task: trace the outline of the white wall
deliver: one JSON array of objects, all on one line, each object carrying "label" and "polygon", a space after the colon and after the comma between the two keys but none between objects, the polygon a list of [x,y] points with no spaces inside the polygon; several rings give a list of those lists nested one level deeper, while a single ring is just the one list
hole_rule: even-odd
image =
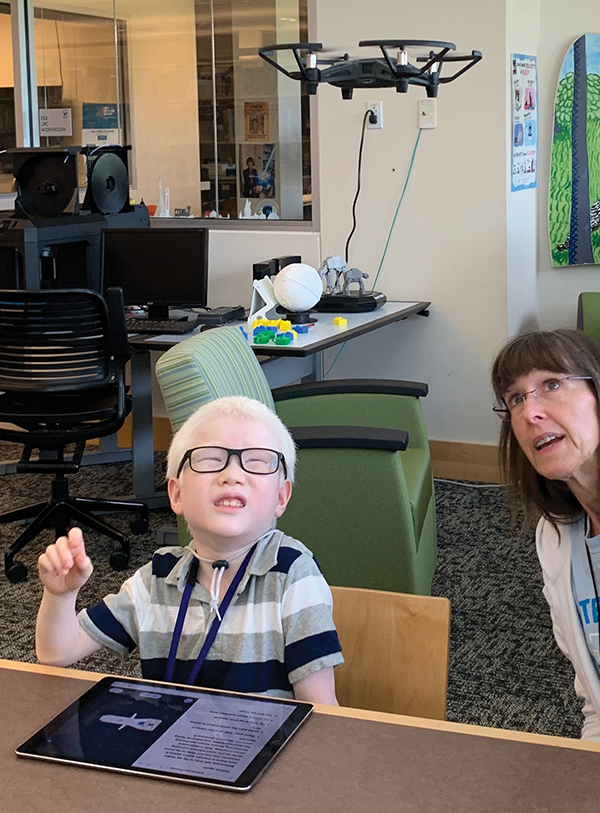
[{"label": "white wall", "polygon": [[280,256],[291,254],[299,254],[305,262],[318,268],[321,262],[320,237],[317,232],[272,231],[233,231],[216,229],[211,231],[209,241],[209,302],[211,306],[241,304],[248,308],[252,297],[252,265],[257,262]]},{"label": "white wall", "polygon": [[[431,0],[426,4],[401,4],[394,0],[382,0],[366,5],[342,0],[316,0],[317,41],[354,50],[361,39],[401,36],[454,41],[459,51],[481,50],[485,59],[457,81],[439,90],[437,129],[422,133],[410,183],[377,287],[393,300],[432,300],[430,319],[413,319],[351,342],[342,353],[331,375],[414,379],[429,382],[430,394],[424,403],[430,438],[479,443],[496,443],[498,426],[490,408],[489,369],[493,353],[507,336],[506,235],[506,105],[505,2],[497,0],[482,3],[477,0]],[[318,91],[321,224],[323,257],[342,252],[351,224],[351,204],[356,185],[356,165],[361,123],[366,102],[383,100],[384,130],[367,130],[363,166],[363,187],[358,209],[359,225],[351,246],[350,263],[375,276],[417,135],[417,103],[425,91],[412,87],[405,96],[392,91],[356,91],[353,101],[343,101],[338,90],[323,84]]]},{"label": "white wall", "polygon": [[[539,329],[539,295],[537,267],[538,263],[538,242],[537,225],[539,196],[537,189],[528,189],[511,192],[511,173],[512,149],[511,126],[507,131],[506,149],[507,221],[507,306],[508,334],[512,335],[529,330]],[[541,0],[506,0],[506,37],[507,61],[512,53],[538,55],[540,32],[540,10]],[[506,100],[507,120],[511,123],[512,109],[511,65],[507,63],[505,74],[506,78]]]},{"label": "white wall", "polygon": [[539,104],[541,115],[539,123],[539,194],[540,198],[539,217],[539,276],[541,311],[541,328],[575,327],[577,295],[583,291],[600,290],[600,267],[596,265],[565,268],[552,268],[548,235],[548,218],[547,207],[551,141],[552,137],[554,100],[559,71],[565,54],[574,40],[584,33],[600,33],[600,6],[596,0],[541,0],[541,29],[539,59]]}]

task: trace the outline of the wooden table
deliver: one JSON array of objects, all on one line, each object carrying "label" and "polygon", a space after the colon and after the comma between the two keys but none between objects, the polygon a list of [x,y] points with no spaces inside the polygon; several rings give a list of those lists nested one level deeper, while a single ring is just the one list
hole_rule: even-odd
[{"label": "wooden table", "polygon": [[577,813],[596,812],[599,806],[600,744],[589,742],[371,712],[319,706],[251,791],[243,794],[18,758],[13,750],[102,675],[0,660],[0,690],[3,695],[0,809],[9,813],[37,813],[50,810],[59,813],[147,813],[173,811],[291,813],[424,813]]}]

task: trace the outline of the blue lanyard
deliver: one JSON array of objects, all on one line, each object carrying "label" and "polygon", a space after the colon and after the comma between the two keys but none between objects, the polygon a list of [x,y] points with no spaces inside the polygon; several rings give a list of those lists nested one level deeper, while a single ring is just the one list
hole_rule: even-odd
[{"label": "blue lanyard", "polygon": [[[209,629],[204,642],[186,682],[187,685],[193,685],[214,641],[224,616],[239,584],[245,573],[250,560],[257,547],[256,543],[247,554],[234,577],[219,607],[220,618],[216,615]],[[199,563],[195,556],[190,565],[175,625],[168,658],[165,676],[165,682],[172,682],[177,652],[186,615],[191,595],[196,580]]]}]

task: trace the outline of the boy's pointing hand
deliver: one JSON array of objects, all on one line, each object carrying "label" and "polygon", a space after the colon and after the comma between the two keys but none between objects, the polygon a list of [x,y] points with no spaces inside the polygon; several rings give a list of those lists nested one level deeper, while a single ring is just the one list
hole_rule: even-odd
[{"label": "boy's pointing hand", "polygon": [[56,595],[60,595],[77,591],[83,586],[90,576],[93,570],[93,566],[89,557],[86,553],[82,532],[80,528],[72,528],[66,536],[62,536],[46,549],[45,553],[38,558],[38,568],[40,577],[46,589]]}]

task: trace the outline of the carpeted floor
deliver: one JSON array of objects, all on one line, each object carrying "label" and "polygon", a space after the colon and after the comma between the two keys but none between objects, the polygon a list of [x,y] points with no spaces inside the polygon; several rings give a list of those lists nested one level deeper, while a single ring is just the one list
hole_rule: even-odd
[{"label": "carpeted floor", "polygon": [[432,587],[432,594],[448,596],[452,603],[452,618],[447,719],[483,725],[575,737],[579,737],[582,722],[581,705],[574,692],[572,667],[555,644],[548,607],[542,593],[542,576],[535,551],[534,532],[524,537],[511,529],[504,489],[437,481],[436,486],[438,521],[438,563]]},{"label": "carpeted floor", "polygon": [[[524,539],[511,530],[503,490],[499,487],[476,488],[464,483],[436,482],[438,521],[439,562],[431,592],[449,597],[452,602],[452,626],[447,719],[461,722],[577,737],[581,726],[580,706],[572,688],[572,669],[554,643],[548,609],[543,597],[541,576],[534,549],[533,534]],[[29,581],[14,585],[0,575],[0,658],[35,662],[34,639],[35,618],[42,591],[34,565],[43,546],[52,540],[49,532],[43,542],[40,537],[18,556],[30,570]],[[112,572],[107,561],[114,547],[111,541],[92,533],[85,535],[95,567],[95,572],[80,594],[82,607],[117,589],[126,576],[149,559],[156,546],[156,529],[175,523],[171,512],[151,512],[150,532],[132,538],[131,568],[123,573]],[[130,490],[131,465],[124,463],[111,466],[86,466],[72,481],[72,493],[88,496],[117,497]],[[45,476],[0,475],[0,511],[48,498],[50,478]],[[140,673],[134,656],[123,663],[117,656],[102,651],[79,663],[80,668],[133,675]],[[0,525],[0,544],[3,551],[19,532],[19,525]],[[125,532],[133,515],[113,515],[109,520]],[[163,455],[157,455],[156,468],[157,483],[162,477]],[[10,448],[4,444],[0,449],[3,460],[13,456]]]}]

